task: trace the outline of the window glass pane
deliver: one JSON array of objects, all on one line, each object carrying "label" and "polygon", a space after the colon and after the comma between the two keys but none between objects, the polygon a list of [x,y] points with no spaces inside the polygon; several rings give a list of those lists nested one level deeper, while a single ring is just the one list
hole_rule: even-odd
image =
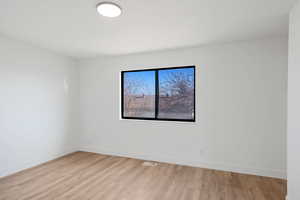
[{"label": "window glass pane", "polygon": [[173,119],[194,120],[194,68],[181,68],[179,69],[169,69],[159,70],[159,99],[158,118],[163,119]]},{"label": "window glass pane", "polygon": [[123,113],[124,117],[150,118],[155,118],[155,71],[140,71],[138,72],[123,72],[123,91],[124,99],[123,103],[124,108]]}]

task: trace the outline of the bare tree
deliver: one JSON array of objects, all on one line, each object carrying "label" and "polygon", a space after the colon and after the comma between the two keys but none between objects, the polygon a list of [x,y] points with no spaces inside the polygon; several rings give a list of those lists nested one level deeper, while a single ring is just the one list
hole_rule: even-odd
[{"label": "bare tree", "polygon": [[129,114],[132,110],[134,98],[133,94],[135,94],[138,90],[138,83],[136,81],[132,80],[127,80],[125,81],[124,82],[124,102],[125,112]]},{"label": "bare tree", "polygon": [[160,110],[162,111],[175,112],[175,113],[186,112],[192,113],[194,106],[194,77],[191,75],[186,73],[180,72],[171,72],[171,73],[167,75],[164,81],[160,83]]},{"label": "bare tree", "polygon": [[134,116],[140,113],[150,110],[151,105],[152,105],[148,96],[144,94],[149,94],[150,92],[150,88],[142,81],[144,80],[140,80],[134,79],[136,80],[130,79],[128,79],[124,81],[124,101],[125,113],[126,113],[131,116]]}]

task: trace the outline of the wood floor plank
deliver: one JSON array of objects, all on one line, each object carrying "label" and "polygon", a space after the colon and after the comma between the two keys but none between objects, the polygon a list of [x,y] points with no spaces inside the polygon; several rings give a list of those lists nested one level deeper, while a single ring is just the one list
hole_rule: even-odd
[{"label": "wood floor plank", "polygon": [[13,185],[21,184],[23,183],[44,175],[55,170],[59,169],[65,165],[87,156],[90,153],[80,152],[77,152],[70,154],[51,161],[23,171],[14,174],[0,179],[0,191],[5,189],[5,187],[10,187]]},{"label": "wood floor plank", "polygon": [[80,200],[84,199],[97,200],[208,200],[284,200],[286,193],[286,181],[279,179],[255,176],[214,170],[160,163],[156,166],[144,166],[142,160],[110,156],[84,152],[76,152],[35,167],[4,178],[0,179],[0,200]]},{"label": "wood floor plank", "polygon": [[[35,193],[39,193],[46,190],[50,187],[58,183],[63,179],[66,177],[78,172],[82,169],[89,165],[90,163],[95,161],[96,160],[101,158],[102,156],[95,154],[86,154],[86,156],[81,157],[78,159],[61,166],[52,171],[47,173],[42,176],[35,177],[35,178],[25,182],[25,183],[14,185],[3,191],[0,197],[4,197],[9,196],[11,200],[12,199],[24,199],[29,198],[27,197],[35,194]],[[15,194],[15,196],[14,196],[10,194]],[[42,185],[44,187],[39,187]]]}]

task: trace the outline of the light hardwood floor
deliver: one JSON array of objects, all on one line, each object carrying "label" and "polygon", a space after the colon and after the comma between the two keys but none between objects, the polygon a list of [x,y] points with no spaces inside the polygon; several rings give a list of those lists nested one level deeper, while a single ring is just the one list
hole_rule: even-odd
[{"label": "light hardwood floor", "polygon": [[28,199],[33,200],[39,199],[43,200],[54,199],[68,199],[85,200],[89,199],[102,200],[283,200],[286,193],[286,181],[277,179],[212,170],[161,163],[158,166],[152,167],[142,165],[144,161],[140,160],[120,157],[116,157],[84,152],[76,152],[41,165],[15,174],[4,178],[0,179],[0,200]]}]

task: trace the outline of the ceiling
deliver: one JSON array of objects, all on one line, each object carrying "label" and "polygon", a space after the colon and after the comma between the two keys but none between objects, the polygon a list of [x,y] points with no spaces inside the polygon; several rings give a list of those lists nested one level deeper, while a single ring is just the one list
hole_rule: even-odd
[{"label": "ceiling", "polygon": [[102,0],[0,0],[0,33],[69,56],[76,58],[93,57],[99,55],[116,55],[150,51],[225,42],[283,35],[288,35],[288,15],[289,11],[296,0],[168,0],[112,0],[122,6],[123,12],[119,18],[109,19],[98,15],[95,6]]}]

